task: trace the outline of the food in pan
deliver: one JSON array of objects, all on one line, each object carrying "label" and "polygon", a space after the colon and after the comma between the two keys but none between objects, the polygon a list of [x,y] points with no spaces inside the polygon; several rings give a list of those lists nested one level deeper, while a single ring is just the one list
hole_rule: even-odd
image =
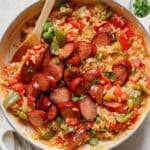
[{"label": "food in pan", "polygon": [[[147,53],[141,33],[135,28],[133,23],[129,21],[106,5],[101,3],[95,5],[76,6],[70,3],[61,3],[59,7],[54,9],[44,26],[40,45],[36,45],[28,49],[26,54],[22,57],[21,62],[12,62],[6,65],[3,69],[4,75],[3,80],[8,93],[4,101],[4,106],[24,123],[30,124],[37,132],[38,138],[49,142],[56,146],[66,149],[72,150],[87,143],[93,146],[97,145],[100,141],[104,141],[113,139],[127,130],[133,128],[142,113],[150,93],[150,74],[149,57]],[[27,28],[23,29],[24,35],[28,34],[32,29],[34,25],[34,21],[30,21]]]}]

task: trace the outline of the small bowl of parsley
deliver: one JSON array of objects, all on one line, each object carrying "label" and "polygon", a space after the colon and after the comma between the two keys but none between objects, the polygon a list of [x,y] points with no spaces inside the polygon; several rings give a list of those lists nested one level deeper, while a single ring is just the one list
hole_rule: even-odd
[{"label": "small bowl of parsley", "polygon": [[133,14],[140,18],[143,18],[149,15],[150,15],[150,0],[131,0],[130,4],[130,8]]}]

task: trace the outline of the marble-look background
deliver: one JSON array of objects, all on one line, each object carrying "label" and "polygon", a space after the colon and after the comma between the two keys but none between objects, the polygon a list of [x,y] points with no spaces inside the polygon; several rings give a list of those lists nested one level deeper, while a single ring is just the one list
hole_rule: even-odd
[{"label": "marble-look background", "polygon": [[[8,26],[12,21],[20,12],[33,3],[37,1],[38,0],[0,0],[0,38],[1,38]],[[142,125],[136,133],[132,136],[125,142],[116,148],[112,149],[115,150],[150,150],[150,112],[148,116]],[[9,134],[7,137],[8,137],[6,140],[6,144],[8,148],[8,150],[32,150],[36,148],[32,147],[34,146],[31,146],[22,139],[16,135]],[[127,8],[129,9],[129,0],[115,0],[119,3],[123,5]],[[3,115],[1,111],[0,112],[0,128],[5,125],[6,120],[5,120]],[[145,20],[143,19],[139,21],[142,21],[147,30],[150,23],[150,18],[149,18]],[[36,149],[37,150],[39,150],[40,149]]]}]

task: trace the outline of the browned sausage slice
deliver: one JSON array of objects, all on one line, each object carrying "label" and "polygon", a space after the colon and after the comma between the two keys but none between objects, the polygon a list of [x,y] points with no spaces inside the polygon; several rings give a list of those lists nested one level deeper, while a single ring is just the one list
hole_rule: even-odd
[{"label": "browned sausage slice", "polygon": [[47,91],[49,89],[50,85],[49,80],[47,75],[42,73],[38,73],[33,76],[33,81],[36,81],[39,85],[41,90],[43,91]]},{"label": "browned sausage slice", "polygon": [[77,125],[79,123],[80,117],[80,112],[78,108],[74,107],[65,107],[67,108],[62,108],[61,110],[61,114],[64,119],[65,119],[67,124],[70,125]]},{"label": "browned sausage slice", "polygon": [[63,75],[64,65],[63,66],[62,62],[60,62],[59,58],[56,57],[56,58],[51,59],[48,65],[46,67],[45,66],[43,70],[44,72],[45,73],[49,75],[54,77],[56,80],[57,81],[61,80],[61,79]]},{"label": "browned sausage slice", "polygon": [[36,70],[36,68],[32,61],[29,61],[29,63],[24,63],[21,70],[21,76],[20,74],[21,80],[25,83],[27,83],[31,81],[32,79],[32,77]]},{"label": "browned sausage slice", "polygon": [[69,142],[68,149],[70,150],[74,150],[76,147],[81,146],[79,145],[85,142],[87,142],[88,136],[87,132],[85,127],[80,127],[75,133],[70,136],[69,137],[68,144]]},{"label": "browned sausage slice", "polygon": [[88,92],[90,88],[90,83],[88,81],[81,77],[76,77],[78,78],[73,79],[70,84],[70,88],[74,93],[75,95],[80,96],[81,94],[85,94],[88,93]]},{"label": "browned sausage slice", "polygon": [[51,58],[50,51],[51,50],[46,50],[42,63],[42,67],[46,67],[49,63]]},{"label": "browned sausage slice", "polygon": [[59,58],[63,60],[69,58],[73,52],[74,48],[74,44],[72,43],[68,43],[60,50],[59,57]]},{"label": "browned sausage slice", "polygon": [[99,47],[104,46],[111,45],[113,41],[113,37],[111,33],[107,32],[101,32],[97,34],[93,37],[93,40],[91,41]]},{"label": "browned sausage slice", "polygon": [[27,95],[34,96],[32,97],[37,98],[39,95],[41,90],[39,84],[36,82],[31,82],[31,83],[26,85],[25,88],[25,94]]},{"label": "browned sausage slice", "polygon": [[51,105],[47,112],[47,118],[48,120],[52,120],[56,118],[57,114],[57,107],[55,105]]},{"label": "browned sausage slice", "polygon": [[37,109],[45,111],[49,108],[52,103],[51,102],[49,98],[45,96],[44,96],[41,94],[39,98],[38,98],[36,102],[36,107],[35,105],[36,109]]},{"label": "browned sausage slice", "polygon": [[53,103],[57,104],[63,102],[69,101],[71,97],[70,91],[66,88],[62,87],[64,88],[59,88],[55,89],[52,93],[51,91],[50,98],[51,99]]},{"label": "browned sausage slice", "polygon": [[92,70],[88,70],[84,75],[84,78],[88,81],[96,80],[100,80],[101,78],[101,71],[97,69],[90,69]]},{"label": "browned sausage slice", "polygon": [[79,41],[81,42],[77,42],[76,45],[77,50],[80,58],[82,59],[86,59],[90,57],[92,52],[91,42],[90,44],[90,42],[83,41]]},{"label": "browned sausage slice", "polygon": [[122,85],[127,81],[129,77],[131,72],[131,67],[132,69],[130,62],[127,60],[123,60],[113,65],[112,69],[114,74],[118,75],[117,76],[117,80],[114,82],[120,85]]},{"label": "browned sausage slice", "polygon": [[81,73],[78,67],[73,67],[70,69],[65,69],[64,74],[64,80],[67,84],[69,87],[71,80],[73,80],[75,78],[80,76],[81,74]]},{"label": "browned sausage slice", "polygon": [[29,113],[28,114],[28,118],[31,124],[35,127],[40,127],[44,124],[44,120],[46,117],[46,115],[44,111],[40,110],[33,110]]},{"label": "browned sausage slice", "polygon": [[84,100],[80,101],[80,107],[81,113],[84,118],[89,121],[94,121],[94,120],[96,117],[97,111],[96,104],[92,101],[90,97],[87,96]]},{"label": "browned sausage slice", "polygon": [[97,85],[93,85],[90,90],[90,94],[93,99],[95,99],[98,104],[102,104],[103,96],[104,87],[102,85],[98,84]]}]

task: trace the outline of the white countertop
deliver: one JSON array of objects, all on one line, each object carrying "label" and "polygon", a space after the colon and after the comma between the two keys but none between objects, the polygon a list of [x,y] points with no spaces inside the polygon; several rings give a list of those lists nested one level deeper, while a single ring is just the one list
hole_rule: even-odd
[{"label": "white countertop", "polygon": [[[12,21],[19,13],[21,11],[28,6],[37,1],[38,0],[0,0],[0,39],[1,37],[8,26]],[[115,150],[150,150],[150,112],[148,116],[142,125],[136,133],[132,136],[125,142],[116,148],[112,149]],[[115,0],[118,2],[122,4],[127,8],[129,8],[129,0]],[[144,21],[144,25],[148,30],[148,26],[150,23],[150,18],[146,20],[142,20],[140,21]],[[26,145],[28,144],[23,144],[20,149],[21,150],[27,150],[31,149]],[[9,146],[8,150],[19,150],[19,148],[15,147],[14,148],[12,144],[11,146]],[[0,113],[0,123],[1,121],[2,120],[6,120],[1,118],[3,118],[1,112]],[[22,139],[21,141],[23,141]]]}]

